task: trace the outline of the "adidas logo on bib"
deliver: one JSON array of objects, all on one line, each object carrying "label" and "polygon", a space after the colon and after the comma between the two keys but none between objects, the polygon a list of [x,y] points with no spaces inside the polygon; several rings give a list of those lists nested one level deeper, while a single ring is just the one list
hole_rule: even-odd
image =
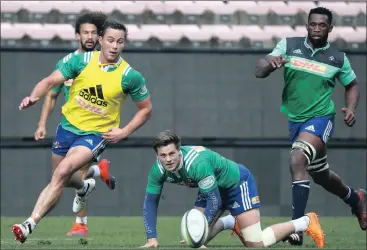
[{"label": "adidas logo on bib", "polygon": [[94,87],[92,87],[80,90],[79,95],[80,96],[84,98],[85,100],[90,102],[99,106],[107,107],[107,101],[105,101],[102,89],[102,85],[97,85]]}]

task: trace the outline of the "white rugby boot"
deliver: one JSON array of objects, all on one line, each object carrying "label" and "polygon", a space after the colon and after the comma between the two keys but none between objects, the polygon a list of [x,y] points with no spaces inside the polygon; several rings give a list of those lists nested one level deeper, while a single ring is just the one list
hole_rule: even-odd
[{"label": "white rugby boot", "polygon": [[76,213],[77,213],[84,209],[85,206],[89,195],[95,188],[96,184],[95,180],[91,178],[92,179],[89,179],[85,180],[88,186],[86,192],[83,194],[82,195],[77,193],[74,199],[73,206],[73,212]]}]

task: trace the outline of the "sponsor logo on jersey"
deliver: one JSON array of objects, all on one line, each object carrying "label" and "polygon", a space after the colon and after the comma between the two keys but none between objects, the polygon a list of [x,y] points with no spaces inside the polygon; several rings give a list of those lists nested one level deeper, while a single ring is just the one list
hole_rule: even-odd
[{"label": "sponsor logo on jersey", "polygon": [[291,63],[294,67],[302,69],[305,69],[312,72],[323,73],[325,73],[327,67],[321,64],[320,64],[297,58],[291,58]]},{"label": "sponsor logo on jersey", "polygon": [[254,204],[256,204],[260,202],[259,196],[255,196],[257,197],[253,197],[251,200],[251,203]]},{"label": "sponsor logo on jersey", "polygon": [[95,87],[91,87],[88,89],[83,89],[79,91],[79,96],[83,97],[85,100],[102,107],[107,107],[107,101],[105,101],[102,88],[102,85],[96,85]]},{"label": "sponsor logo on jersey", "polygon": [[213,186],[215,182],[215,177],[211,175],[212,176],[209,176],[205,178],[198,183],[198,186],[202,189],[207,189]]},{"label": "sponsor logo on jersey", "polygon": [[302,54],[302,51],[299,49],[297,49],[293,51],[293,53],[298,54]]},{"label": "sponsor logo on jersey", "polygon": [[101,116],[105,116],[107,115],[107,111],[88,102],[83,99],[82,97],[78,96],[75,99],[75,100],[77,103],[77,104],[86,109],[89,110],[89,111]]}]

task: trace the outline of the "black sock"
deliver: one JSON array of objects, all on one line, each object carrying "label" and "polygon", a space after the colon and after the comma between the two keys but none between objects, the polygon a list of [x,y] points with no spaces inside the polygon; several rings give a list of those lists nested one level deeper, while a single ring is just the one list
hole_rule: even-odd
[{"label": "black sock", "polygon": [[292,184],[292,196],[293,210],[293,214],[292,219],[297,219],[303,216],[304,216],[307,203],[309,194],[310,186],[310,181],[306,180],[301,180],[303,181],[294,181]]},{"label": "black sock", "polygon": [[348,187],[349,189],[348,195],[343,199],[343,201],[352,207],[355,207],[358,203],[360,199],[357,193],[352,188]]}]

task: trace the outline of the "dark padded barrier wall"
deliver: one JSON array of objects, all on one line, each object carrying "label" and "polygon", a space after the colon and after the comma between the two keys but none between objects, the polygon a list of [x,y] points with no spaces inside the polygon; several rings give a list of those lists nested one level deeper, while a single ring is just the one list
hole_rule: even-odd
[{"label": "dark padded barrier wall", "polygon": [[[161,130],[169,128],[173,129],[183,136],[198,137],[232,137],[249,138],[258,137],[262,138],[287,137],[288,133],[286,117],[280,113],[281,93],[283,83],[281,70],[266,79],[256,79],[254,75],[255,61],[265,54],[196,54],[166,53],[125,53],[123,57],[146,77],[148,89],[151,93],[154,109],[154,115],[147,125],[140,129],[134,136],[150,137]],[[18,106],[21,99],[30,92],[36,83],[53,70],[57,61],[67,53],[25,52],[1,52],[1,137],[22,136],[30,136],[34,133],[40,114],[42,103],[38,104],[30,110],[19,112]],[[336,105],[337,115],[335,137],[342,138],[366,138],[366,55],[350,55],[349,58],[361,84],[361,99],[357,115],[357,123],[352,130],[343,124],[341,109],[344,104],[344,88],[338,83],[333,95]],[[55,114],[50,118],[48,129],[48,135],[53,137],[57,125],[60,119],[60,106],[57,105]],[[131,118],[136,110],[129,98],[122,114],[122,124],[126,124]],[[63,97],[59,96],[58,105],[63,104]]]}]

